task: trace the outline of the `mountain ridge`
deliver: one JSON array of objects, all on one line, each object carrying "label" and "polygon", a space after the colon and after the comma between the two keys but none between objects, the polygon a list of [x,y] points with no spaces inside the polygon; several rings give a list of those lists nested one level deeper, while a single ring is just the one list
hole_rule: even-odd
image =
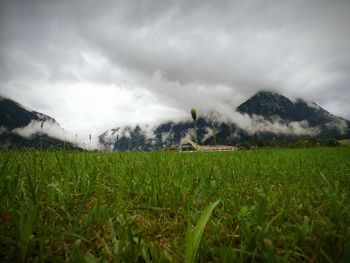
[{"label": "mountain ridge", "polygon": [[[254,144],[264,140],[288,140],[292,138],[298,138],[302,137],[323,139],[330,138],[339,139],[350,136],[350,122],[343,118],[334,115],[325,110],[313,102],[309,102],[299,99],[292,101],[279,93],[267,91],[259,91],[236,108],[236,113],[241,114],[249,123],[248,127],[242,127],[234,121],[219,121],[204,115],[200,115],[197,122],[199,142],[205,144],[214,144],[214,132],[213,123],[216,123],[215,134],[216,143],[225,144],[241,144],[250,143]],[[188,121],[176,122],[170,121],[159,124],[151,129],[149,126],[146,133],[140,125],[120,127],[113,129],[117,134],[117,138],[107,131],[99,137],[101,145],[106,145],[105,142],[108,141],[108,145],[107,149],[120,150],[142,150],[161,149],[180,144],[183,138],[193,139],[193,121]]]},{"label": "mountain ridge", "polygon": [[65,142],[49,133],[45,128],[49,127],[57,132],[60,131],[64,131],[58,122],[53,118],[47,115],[30,109],[15,101],[0,95],[0,149],[9,148],[13,147],[18,148],[26,147],[33,148],[48,148],[53,147],[58,148],[62,148],[66,146],[76,150],[78,147],[70,143]]},{"label": "mountain ridge", "polygon": [[58,124],[55,119],[47,115],[29,109],[17,102],[7,98],[0,96],[0,126],[6,127],[6,128],[11,130],[13,129],[27,126],[31,121],[43,121],[41,122],[50,121]]},{"label": "mountain ridge", "polygon": [[300,98],[296,99],[294,102],[282,95],[275,92],[260,91],[251,97],[246,101],[237,107],[237,111],[242,113],[246,113],[250,115],[255,114],[271,120],[274,116],[278,116],[281,119],[285,121],[300,121],[307,120],[310,125],[316,125],[321,123],[319,122],[328,122],[332,121],[336,118],[346,120],[342,118],[334,115],[325,110],[316,103],[314,102],[308,102]]},{"label": "mountain ridge", "polygon": [[[275,140],[281,142],[300,138],[323,139],[331,138],[336,139],[350,138],[350,121],[332,114],[315,103],[297,99],[293,101],[282,95],[275,92],[260,91],[238,106],[231,117],[221,115],[217,112],[213,111],[199,115],[197,121],[199,143],[207,145],[219,144],[238,145],[250,144],[255,145],[262,145],[264,141]],[[106,131],[99,136],[99,142],[102,149],[115,151],[124,150],[157,150],[172,147],[177,147],[185,140],[194,140],[193,122],[189,114],[188,119],[180,121],[166,121],[156,125],[141,125],[117,127]],[[53,127],[56,132],[64,131],[54,118],[39,112],[33,111],[14,101],[0,96],[0,149],[16,145],[36,147],[44,142],[45,146],[66,144],[67,142],[55,138],[45,128]],[[71,143],[72,148],[76,147]]]}]

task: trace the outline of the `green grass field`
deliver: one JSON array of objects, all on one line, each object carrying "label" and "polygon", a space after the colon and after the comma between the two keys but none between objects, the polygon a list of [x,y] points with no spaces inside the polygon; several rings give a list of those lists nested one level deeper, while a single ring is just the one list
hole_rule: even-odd
[{"label": "green grass field", "polygon": [[345,147],[331,148],[289,149],[271,149],[217,153],[180,153],[162,152],[140,153],[85,153],[56,151],[12,151],[0,153],[0,258],[1,262],[59,262],[63,261],[78,262],[242,262],[350,262],[350,147]]}]

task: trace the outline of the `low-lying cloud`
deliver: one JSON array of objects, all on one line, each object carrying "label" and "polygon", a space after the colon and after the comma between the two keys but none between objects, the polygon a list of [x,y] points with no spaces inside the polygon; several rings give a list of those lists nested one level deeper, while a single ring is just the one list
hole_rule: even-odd
[{"label": "low-lying cloud", "polygon": [[329,129],[334,129],[338,130],[341,134],[346,134],[349,128],[348,123],[343,119],[337,119],[337,120],[330,122],[326,123],[325,126]]},{"label": "low-lying cloud", "polygon": [[279,119],[271,120],[267,120],[260,116],[254,115],[251,117],[247,115],[243,115],[241,120],[244,119],[244,121],[238,122],[239,126],[250,134],[262,133],[269,132],[277,134],[290,135],[308,135],[313,136],[318,135],[321,131],[319,127],[310,127],[308,122],[306,120],[297,122],[297,121],[286,123]]},{"label": "low-lying cloud", "polygon": [[30,138],[34,135],[46,135],[50,137],[58,139],[64,142],[68,142],[74,145],[84,149],[99,149],[99,142],[97,138],[91,136],[91,141],[89,135],[85,133],[85,136],[79,136],[76,134],[71,133],[73,132],[68,132],[61,127],[57,122],[50,120],[44,122],[40,121],[32,121],[26,126],[13,129],[11,132],[19,135],[25,138]]}]

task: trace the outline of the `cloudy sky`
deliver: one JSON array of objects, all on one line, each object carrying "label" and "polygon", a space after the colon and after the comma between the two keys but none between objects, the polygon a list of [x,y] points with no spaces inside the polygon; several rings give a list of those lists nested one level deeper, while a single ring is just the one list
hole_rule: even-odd
[{"label": "cloudy sky", "polygon": [[98,134],[107,129],[129,123],[153,123],[158,121],[189,116],[189,110],[194,107],[203,112],[215,109],[222,112],[229,112],[258,90],[271,90],[279,92],[291,98],[298,97],[314,101],[333,113],[350,119],[350,0],[294,0],[288,1],[272,0],[202,1],[174,0],[143,1],[35,0],[0,0],[0,94],[16,100],[30,108],[52,116],[66,129],[76,133],[85,132]]}]

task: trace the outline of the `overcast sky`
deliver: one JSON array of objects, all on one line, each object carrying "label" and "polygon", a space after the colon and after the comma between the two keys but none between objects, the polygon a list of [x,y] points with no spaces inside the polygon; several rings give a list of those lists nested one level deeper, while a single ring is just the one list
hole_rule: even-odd
[{"label": "overcast sky", "polygon": [[108,1],[0,0],[0,94],[18,101],[26,106],[54,117],[65,128],[73,132],[90,132],[97,135],[107,129],[130,123],[150,123],[189,115],[189,110],[194,107],[201,112],[213,110],[228,112],[259,90],[274,90],[291,98],[299,97],[316,102],[334,114],[350,119],[350,1],[296,0],[287,1],[273,0],[210,1],[206,0]]}]

